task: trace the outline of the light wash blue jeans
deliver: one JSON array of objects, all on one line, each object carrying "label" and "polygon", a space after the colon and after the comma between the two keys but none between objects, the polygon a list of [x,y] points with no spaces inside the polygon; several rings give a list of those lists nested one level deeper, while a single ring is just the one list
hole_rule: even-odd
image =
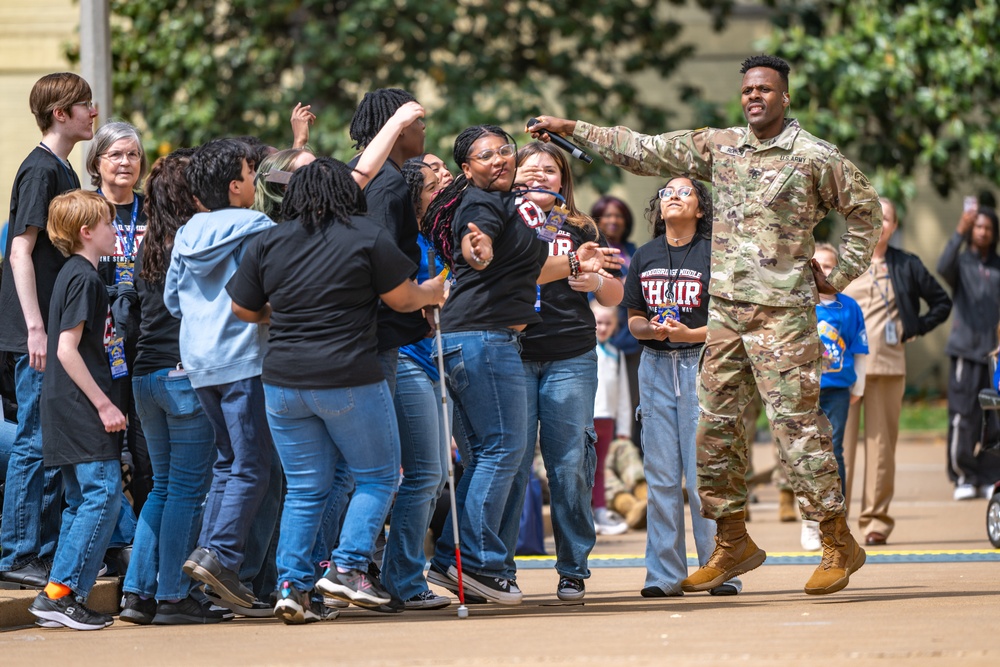
[{"label": "light wash blue jeans", "polygon": [[162,600],[184,599],[195,584],[180,568],[193,549],[201,526],[202,509],[211,480],[210,472],[217,453],[214,431],[187,376],[169,377],[170,368],[132,378],[136,408],[143,426],[153,471],[153,487],[141,511],[129,569],[122,590]]},{"label": "light wash blue jeans", "polygon": [[597,357],[595,349],[578,356],[564,360],[545,362],[523,361],[527,395],[527,422],[525,454],[514,487],[522,492],[508,506],[505,523],[504,541],[508,549],[508,576],[512,577],[516,569],[513,561],[526,485],[530,478],[536,438],[539,442],[549,484],[551,516],[557,559],[555,568],[559,575],[576,579],[589,579],[588,557],[596,542],[596,536],[591,503],[596,463],[596,437],[593,426],[594,403],[597,387]]},{"label": "light wash blue jeans", "polygon": [[382,568],[382,582],[395,599],[404,601],[428,589],[423,573],[426,560],[423,548],[424,540],[437,500],[446,482],[448,446],[443,437],[440,385],[434,382],[420,366],[406,355],[399,355],[394,401],[399,430],[403,477],[392,508],[389,533]]},{"label": "light wash blue jeans", "polygon": [[644,470],[648,487],[646,566],[645,587],[658,587],[668,594],[679,593],[681,581],[687,577],[682,479],[687,485],[691,522],[699,563],[704,566],[714,549],[715,522],[702,516],[697,484],[696,436],[699,414],[697,388],[700,348],[674,351],[661,351],[643,348],[639,370],[639,388],[642,417],[642,443],[644,458]]},{"label": "light wash blue jeans", "polygon": [[8,571],[22,567],[36,557],[45,559],[53,557],[60,532],[60,514],[63,491],[59,467],[43,467],[40,408],[43,374],[30,368],[28,354],[23,354],[16,360],[15,371],[16,392],[18,399],[18,421],[16,434],[9,457],[6,478],[2,530],[0,534],[0,571]]},{"label": "light wash blue jeans", "polygon": [[64,485],[64,493],[67,505],[63,512],[61,529],[50,576],[51,581],[69,587],[80,599],[85,601],[94,585],[118,518],[122,496],[121,461],[117,459],[60,466]]},{"label": "light wash blue jeans", "polygon": [[[495,577],[509,578],[507,546],[502,537],[511,527],[504,522],[514,522],[513,530],[516,535],[521,514],[506,511],[512,496],[523,498],[524,486],[518,487],[518,472],[525,457],[527,424],[525,379],[520,353],[519,332],[507,329],[443,333],[443,346],[447,385],[454,404],[453,431],[465,469],[456,489],[456,500],[464,569],[474,573]],[[435,567],[445,571],[453,564],[455,547],[451,530],[446,529],[438,541],[433,561]]]},{"label": "light wash blue jeans", "polygon": [[343,459],[354,481],[355,489],[347,508],[339,543],[331,555],[332,564],[342,568],[367,570],[376,536],[382,528],[397,484],[399,469],[399,435],[391,396],[385,381],[372,384],[345,388],[301,389],[264,384],[268,419],[286,477],[287,487],[281,522],[277,556],[278,581],[288,581],[298,590],[311,591],[315,582],[315,566],[311,557],[329,501],[339,459]]}]

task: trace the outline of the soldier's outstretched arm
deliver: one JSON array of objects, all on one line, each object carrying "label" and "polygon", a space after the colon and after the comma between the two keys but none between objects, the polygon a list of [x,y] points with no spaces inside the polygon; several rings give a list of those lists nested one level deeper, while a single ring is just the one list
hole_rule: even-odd
[{"label": "soldier's outstretched arm", "polygon": [[529,130],[536,139],[546,131],[553,131],[569,137],[582,148],[596,152],[608,162],[635,174],[645,176],[663,176],[685,174],[704,181],[711,181],[712,171],[711,135],[715,130],[708,128],[697,130],[684,130],[656,135],[641,134],[623,126],[611,127],[600,127],[581,121],[576,121],[546,116],[538,116],[538,123]]}]

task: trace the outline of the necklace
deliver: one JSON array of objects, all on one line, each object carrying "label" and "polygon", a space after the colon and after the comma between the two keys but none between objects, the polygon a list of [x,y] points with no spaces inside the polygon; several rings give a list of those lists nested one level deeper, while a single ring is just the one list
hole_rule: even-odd
[{"label": "necklace", "polygon": [[666,240],[669,242],[680,242],[686,240],[692,239],[696,234],[692,234],[684,237],[670,237],[665,235]]}]

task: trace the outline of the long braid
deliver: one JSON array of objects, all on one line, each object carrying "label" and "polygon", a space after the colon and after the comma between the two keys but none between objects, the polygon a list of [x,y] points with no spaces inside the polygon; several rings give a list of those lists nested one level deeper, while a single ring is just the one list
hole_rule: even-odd
[{"label": "long braid", "polygon": [[361,189],[353,179],[351,169],[345,164],[330,157],[320,157],[308,165],[296,170],[288,185],[287,192],[282,203],[282,213],[285,220],[297,220],[311,234],[334,222],[350,225],[350,217],[367,213],[367,204]]},{"label": "long braid", "polygon": [[406,159],[401,168],[401,173],[407,185],[409,196],[415,211],[419,211],[421,194],[425,184],[425,180],[422,168],[425,167],[430,168],[430,165],[424,162],[418,157]]},{"label": "long braid", "polygon": [[[454,233],[452,227],[455,214],[461,203],[465,193],[469,187],[474,187],[462,172],[442,191],[432,201],[420,224],[421,231],[434,245],[436,251],[450,268],[453,268]],[[471,147],[481,136],[490,135],[503,137],[513,142],[509,134],[500,127],[493,125],[480,125],[467,128],[460,133],[454,143],[453,154],[454,162],[460,166],[468,163]]]},{"label": "long braid", "polygon": [[349,133],[351,138],[355,141],[354,148],[362,151],[375,137],[382,128],[402,105],[408,102],[416,101],[414,96],[405,90],[394,88],[383,88],[366,93],[358,105],[350,124]]}]

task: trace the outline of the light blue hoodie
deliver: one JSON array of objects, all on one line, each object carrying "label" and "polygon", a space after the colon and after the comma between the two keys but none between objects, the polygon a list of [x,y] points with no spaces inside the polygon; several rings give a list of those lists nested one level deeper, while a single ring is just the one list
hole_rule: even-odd
[{"label": "light blue hoodie", "polygon": [[226,384],[260,375],[268,332],[266,325],[244,323],[232,313],[232,300],[224,287],[236,271],[246,247],[257,235],[276,224],[261,212],[239,208],[226,208],[195,215],[177,232],[165,281],[164,302],[171,314],[181,319],[179,344],[182,363],[194,388]]}]

